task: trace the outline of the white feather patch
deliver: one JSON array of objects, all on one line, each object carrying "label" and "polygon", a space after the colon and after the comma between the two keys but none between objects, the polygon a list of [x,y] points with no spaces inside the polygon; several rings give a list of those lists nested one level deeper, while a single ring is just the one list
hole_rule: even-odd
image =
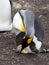
[{"label": "white feather patch", "polygon": [[39,50],[40,50],[42,43],[41,41],[38,41],[36,36],[34,36],[33,41],[35,44],[36,49]]},{"label": "white feather patch", "polygon": [[22,19],[19,13],[20,12],[17,12],[14,17],[13,20],[13,26],[17,29],[21,31],[23,31],[22,28],[23,24]]},{"label": "white feather patch", "polygon": [[0,0],[0,31],[7,31],[12,29],[11,18],[11,6],[9,0]]},{"label": "white feather patch", "polygon": [[30,48],[30,46],[29,46],[25,48],[24,48],[21,53],[27,54],[28,53],[32,53],[32,52]]}]

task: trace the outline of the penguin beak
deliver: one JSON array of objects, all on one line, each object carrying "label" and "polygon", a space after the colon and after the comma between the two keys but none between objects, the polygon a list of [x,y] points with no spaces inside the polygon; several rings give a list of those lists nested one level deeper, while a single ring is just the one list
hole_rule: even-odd
[{"label": "penguin beak", "polygon": [[21,52],[22,48],[22,44],[20,44],[19,46],[18,44],[17,51],[20,52]]}]

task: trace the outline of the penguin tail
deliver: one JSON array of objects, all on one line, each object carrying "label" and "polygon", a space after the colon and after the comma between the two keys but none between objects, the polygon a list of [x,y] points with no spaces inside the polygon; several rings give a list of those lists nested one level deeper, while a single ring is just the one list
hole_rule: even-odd
[{"label": "penguin tail", "polygon": [[45,49],[44,49],[39,53],[49,53],[49,48]]}]

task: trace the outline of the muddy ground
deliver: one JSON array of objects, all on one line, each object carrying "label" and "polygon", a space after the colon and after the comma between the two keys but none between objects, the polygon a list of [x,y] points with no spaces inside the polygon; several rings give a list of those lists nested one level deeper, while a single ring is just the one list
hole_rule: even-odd
[{"label": "muddy ground", "polygon": [[[14,52],[14,49],[16,49],[15,34],[12,34],[12,32],[3,32],[5,33],[0,33],[0,65],[49,65],[49,53],[41,54],[43,53],[39,54],[34,54],[36,55],[32,54],[30,54],[24,55],[26,54],[21,54],[19,55],[18,53]],[[13,0],[14,2],[13,1],[14,7],[13,5],[14,9],[15,12],[20,9],[28,9],[28,8],[35,12],[39,17],[44,28],[44,32],[45,36],[44,34],[43,44],[44,44],[49,47],[49,0]]]}]

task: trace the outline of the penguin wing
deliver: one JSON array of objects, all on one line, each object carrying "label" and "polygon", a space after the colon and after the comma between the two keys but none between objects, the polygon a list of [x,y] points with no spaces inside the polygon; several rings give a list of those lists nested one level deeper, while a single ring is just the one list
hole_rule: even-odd
[{"label": "penguin wing", "polygon": [[42,25],[41,24],[40,20],[36,14],[34,25],[35,29],[35,35],[39,41],[42,41],[44,36],[44,30]]},{"label": "penguin wing", "polygon": [[17,12],[14,17],[13,20],[13,25],[14,27],[22,32],[25,32],[25,28],[21,17],[19,13],[20,12]]}]

